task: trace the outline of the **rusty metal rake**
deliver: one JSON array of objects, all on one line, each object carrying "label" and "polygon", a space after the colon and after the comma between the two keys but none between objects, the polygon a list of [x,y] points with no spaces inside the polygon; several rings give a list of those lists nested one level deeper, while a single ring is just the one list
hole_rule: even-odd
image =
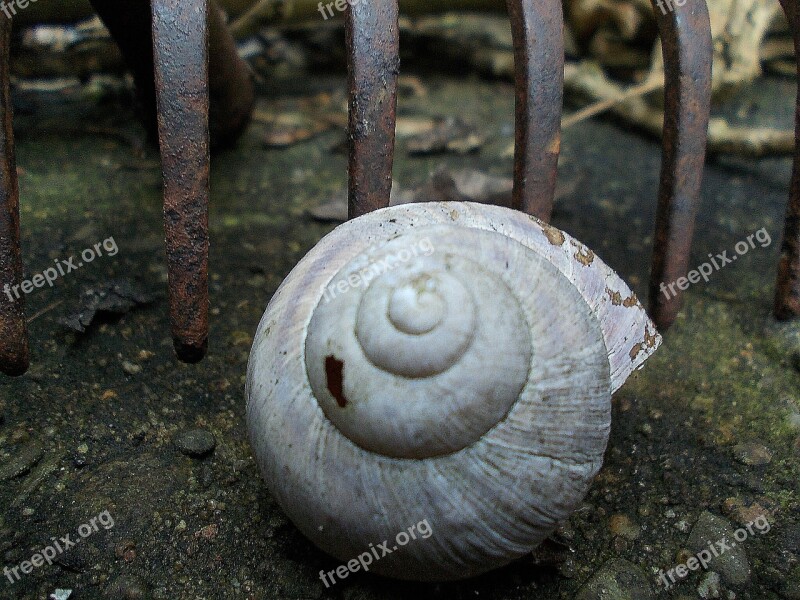
[{"label": "rusty metal rake", "polygon": [[[661,35],[665,66],[665,114],[662,163],[650,287],[651,316],[663,330],[675,320],[682,299],[680,294],[665,300],[659,292],[661,283],[671,283],[686,274],[695,220],[698,209],[710,106],[712,49],[709,16],[703,1],[665,12],[655,10]],[[560,127],[563,89],[564,48],[561,0],[507,0],[514,42],[516,74],[516,138],[514,168],[513,207],[548,222],[552,212],[561,139]],[[351,218],[388,205],[394,142],[396,97],[399,54],[397,1],[356,3],[347,13],[347,39],[350,70],[350,151],[349,214]]]},{"label": "rusty metal rake", "polygon": [[[223,88],[225,72],[240,70],[231,39],[208,50],[209,29],[222,28],[221,19],[205,0],[91,0],[125,53],[140,87],[154,90],[164,178],[164,206],[172,330],[178,357],[189,362],[201,359],[206,351],[208,328],[208,287],[209,109],[214,133],[214,87]],[[666,76],[663,152],[650,286],[650,312],[662,330],[674,321],[682,301],[680,295],[665,300],[658,288],[686,275],[699,199],[710,106],[711,72],[711,36],[707,6],[700,0],[666,12],[654,8],[661,34]],[[563,14],[560,0],[506,0],[513,30],[516,67],[516,136],[513,206],[547,222],[552,211],[561,137],[560,126],[563,86]],[[346,14],[350,99],[349,213],[352,218],[388,205],[392,180],[399,59],[398,0],[355,3]],[[0,164],[0,276],[3,283],[20,284],[22,274],[19,238],[18,196],[10,112],[8,64],[10,21],[0,22],[2,138]],[[800,153],[796,156],[775,308],[778,318],[800,317]],[[0,370],[13,376],[23,373],[28,365],[28,343],[22,302],[0,294]],[[800,42],[800,14],[795,0],[782,0],[798,46]],[[225,120],[226,111],[243,109],[244,102],[230,94],[218,111],[218,120]],[[218,129],[227,133],[238,127],[229,124]],[[798,128],[800,132],[800,102],[798,98]]]},{"label": "rusty metal rake", "polygon": [[[235,139],[248,122],[254,98],[249,69],[239,56],[220,12],[206,0],[92,0],[92,4],[114,36],[136,80],[138,92],[147,115],[157,115],[157,123],[145,123],[158,132],[164,179],[164,212],[169,281],[169,298],[173,340],[178,358],[187,362],[198,362],[206,353],[208,330],[208,251],[209,151],[210,141],[222,144]],[[19,235],[18,193],[11,122],[8,61],[11,22],[4,18],[0,24],[0,83],[2,90],[0,109],[4,126],[0,160],[0,190],[3,198],[0,214],[0,275],[3,284],[20,285],[22,274]],[[23,374],[29,365],[29,353],[22,299],[0,298],[0,370],[9,375]]]}]

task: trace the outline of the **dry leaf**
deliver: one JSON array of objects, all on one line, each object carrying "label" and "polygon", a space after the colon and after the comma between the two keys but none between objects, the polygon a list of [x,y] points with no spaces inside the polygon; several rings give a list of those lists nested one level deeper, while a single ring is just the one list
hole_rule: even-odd
[{"label": "dry leaf", "polygon": [[83,289],[79,305],[68,315],[59,319],[60,323],[77,332],[84,333],[99,313],[122,315],[136,307],[149,304],[154,300],[153,296],[141,290],[139,286],[126,279],[116,279]]},{"label": "dry leaf", "polygon": [[298,112],[288,112],[272,115],[257,110],[254,116],[254,120],[266,124],[266,130],[263,137],[265,146],[269,148],[285,148],[300,142],[306,141],[332,128],[332,124],[329,120],[314,118]]}]

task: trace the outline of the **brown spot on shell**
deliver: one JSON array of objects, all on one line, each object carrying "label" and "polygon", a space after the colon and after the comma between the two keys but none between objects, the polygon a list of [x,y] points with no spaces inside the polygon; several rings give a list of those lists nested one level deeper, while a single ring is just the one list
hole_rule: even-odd
[{"label": "brown spot on shell", "polygon": [[338,405],[342,408],[346,407],[348,402],[344,394],[343,385],[343,376],[344,362],[331,355],[326,357],[325,362],[325,366],[327,385],[329,391],[336,400]]},{"label": "brown spot on shell", "polygon": [[565,241],[565,235],[561,231],[556,228],[549,225],[543,225],[543,229],[544,233],[548,240],[552,245],[559,246],[563,245]]},{"label": "brown spot on shell", "polygon": [[589,249],[576,241],[573,240],[571,243],[577,250],[573,257],[584,266],[589,266],[593,263],[595,256],[593,252]]},{"label": "brown spot on shell", "polygon": [[649,329],[646,325],[643,342],[637,343],[631,348],[630,355],[631,361],[634,361],[639,354],[641,352],[645,349],[653,348],[657,342],[657,332],[650,333]]},{"label": "brown spot on shell", "polygon": [[638,299],[633,293],[627,298],[623,299],[621,295],[618,291],[611,290],[610,288],[606,288],[606,293],[608,294],[611,301],[614,306],[619,306],[621,305],[627,308],[630,308],[638,305]]}]

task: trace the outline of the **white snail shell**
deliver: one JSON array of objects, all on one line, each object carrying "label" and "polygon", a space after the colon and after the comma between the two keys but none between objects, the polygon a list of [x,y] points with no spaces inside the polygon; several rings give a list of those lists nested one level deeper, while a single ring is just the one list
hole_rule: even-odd
[{"label": "white snail shell", "polygon": [[298,528],[321,548],[345,562],[389,539],[426,519],[433,535],[403,545],[369,566],[371,571],[406,579],[443,580],[468,577],[508,563],[532,550],[578,507],[602,462],[610,428],[610,397],[659,345],[661,338],[626,284],[587,248],[568,235],[516,210],[470,203],[433,203],[394,206],[347,222],[325,237],[295,268],[273,297],[259,326],[252,349],[247,378],[247,415],[251,442],[270,491]]}]

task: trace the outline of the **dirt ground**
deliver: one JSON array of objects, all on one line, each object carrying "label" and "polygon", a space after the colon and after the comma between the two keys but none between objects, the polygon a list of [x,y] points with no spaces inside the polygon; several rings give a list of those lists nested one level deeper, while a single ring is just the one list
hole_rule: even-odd
[{"label": "dirt ground", "polygon": [[[263,125],[253,124],[236,148],[215,156],[212,175],[211,332],[209,357],[199,365],[185,366],[174,359],[168,324],[157,152],[145,145],[128,97],[84,89],[19,95],[16,124],[22,205],[23,246],[27,277],[110,238],[117,248],[27,296],[30,324],[34,366],[24,378],[0,380],[0,563],[11,569],[67,534],[80,542],[27,574],[0,577],[0,597],[41,599],[62,589],[61,598],[256,599],[308,600],[594,598],[800,598],[800,331],[767,329],[790,172],[789,159],[711,161],[705,175],[702,209],[691,264],[696,266],[763,228],[771,238],[689,290],[685,309],[653,359],[614,397],[612,433],[604,465],[583,506],[542,550],[481,578],[448,584],[416,585],[359,574],[326,588],[317,575],[338,565],[299,534],[268,494],[249,450],[244,420],[244,377],[252,335],[269,299],[285,275],[332,225],[316,222],[306,214],[345,185],[346,158],[330,149],[345,138],[338,128],[284,149],[265,149]],[[644,297],[649,266],[660,155],[658,144],[601,118],[566,130],[559,179],[569,191],[559,200],[553,222],[592,248]],[[507,83],[439,75],[421,75],[429,94],[401,99],[400,113],[407,116],[460,115],[489,140],[477,155],[411,158],[400,142],[394,176],[403,184],[419,183],[441,164],[510,176],[512,162],[501,155],[513,137],[513,89]],[[741,527],[764,514],[770,530],[756,530],[727,561],[663,590],[658,575],[686,560],[703,528]],[[794,84],[784,79],[764,79],[755,89],[730,101],[723,110],[734,121],[790,127]],[[83,288],[106,290],[112,281],[125,288],[134,306],[123,316],[100,316],[81,334],[60,322],[76,313]],[[271,84],[259,100],[260,108],[293,104],[317,92],[343,93],[344,77],[316,76]]]}]

